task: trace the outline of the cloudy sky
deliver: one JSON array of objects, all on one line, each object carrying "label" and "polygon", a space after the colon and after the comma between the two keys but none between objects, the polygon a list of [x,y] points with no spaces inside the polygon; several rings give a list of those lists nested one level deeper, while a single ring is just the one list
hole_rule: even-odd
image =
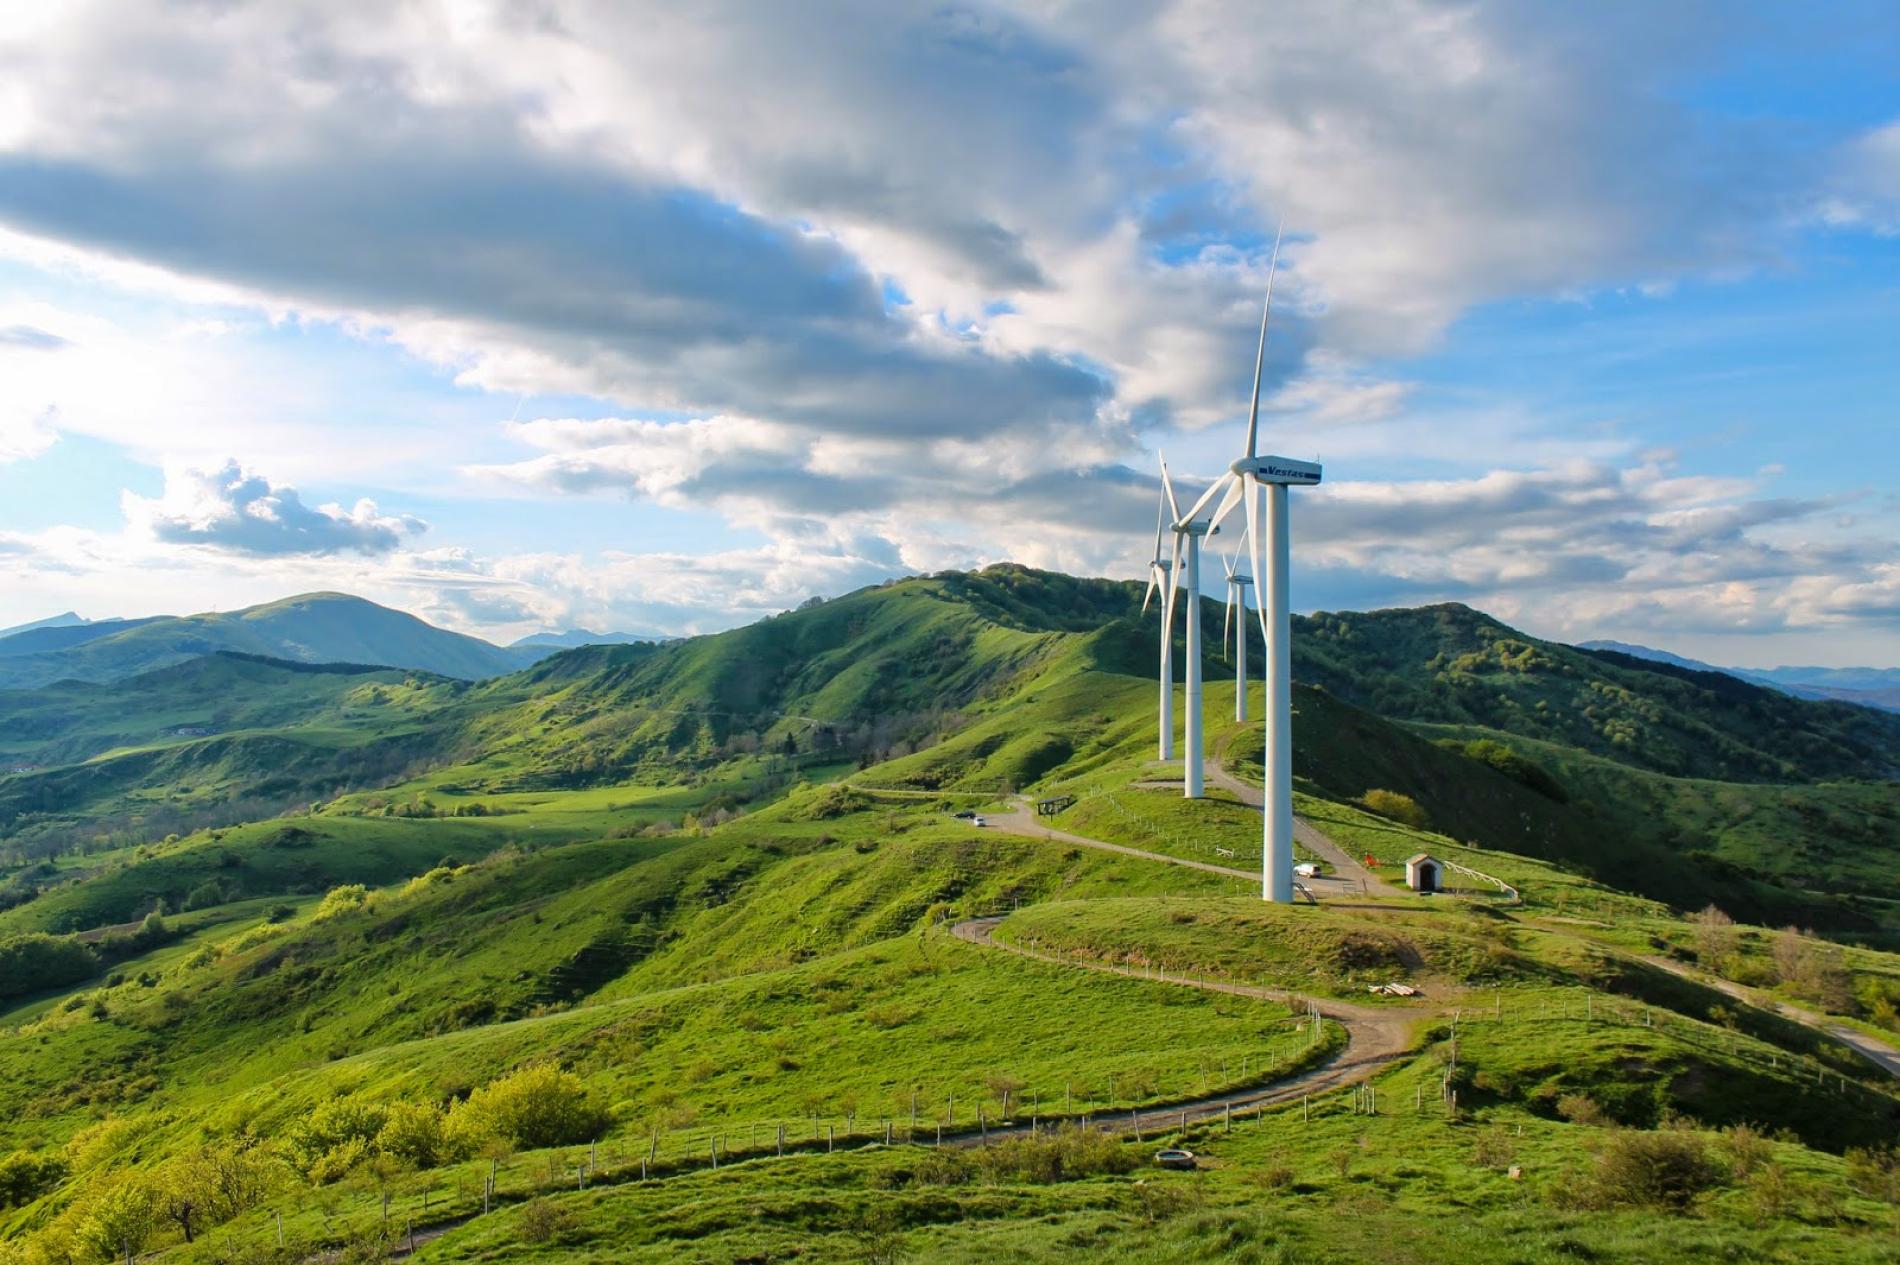
[{"label": "cloudy sky", "polygon": [[894,575],[1010,559],[1075,572],[1139,576],[1154,522],[1158,452],[1191,484],[1236,456],[1272,235],[1286,224],[1262,431],[1272,451],[1326,462],[1326,486],[1296,493],[1296,604],[1304,610],[1464,600],[1546,636],[1621,636],[1737,664],[1900,662],[1900,9],[1890,4],[1352,4],[1220,0],[643,4],[532,0],[115,2],[0,6],[0,626],[73,608],[90,617],[226,608],[313,589],[346,589],[500,641],[543,628],[708,631]]}]

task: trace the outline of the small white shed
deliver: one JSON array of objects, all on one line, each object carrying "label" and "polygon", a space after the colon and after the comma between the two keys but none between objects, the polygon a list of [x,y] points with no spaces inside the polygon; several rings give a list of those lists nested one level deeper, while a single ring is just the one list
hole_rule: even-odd
[{"label": "small white shed", "polygon": [[1428,854],[1419,853],[1406,860],[1406,883],[1411,890],[1422,892],[1437,892],[1442,890],[1442,863]]}]

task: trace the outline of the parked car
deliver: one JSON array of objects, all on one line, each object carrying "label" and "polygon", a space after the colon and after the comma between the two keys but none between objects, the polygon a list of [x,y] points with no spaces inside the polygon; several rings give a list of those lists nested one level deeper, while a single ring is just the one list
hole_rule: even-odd
[{"label": "parked car", "polygon": [[985,827],[987,824],[986,820],[981,816],[972,816],[971,821],[972,826],[979,828]]},{"label": "parked car", "polygon": [[955,812],[954,816],[956,819],[967,820],[974,819],[976,815],[973,811],[967,810]]}]

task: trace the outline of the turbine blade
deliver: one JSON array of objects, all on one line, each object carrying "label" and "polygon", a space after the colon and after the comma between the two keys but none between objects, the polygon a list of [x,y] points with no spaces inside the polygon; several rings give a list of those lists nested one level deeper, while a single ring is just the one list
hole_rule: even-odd
[{"label": "turbine blade", "polygon": [[1176,533],[1174,539],[1172,565],[1169,571],[1169,579],[1166,589],[1167,602],[1165,613],[1169,637],[1171,638],[1175,603],[1181,588],[1183,539],[1181,533]]},{"label": "turbine blade", "polygon": [[1175,524],[1184,521],[1181,517],[1179,506],[1164,456],[1161,456],[1160,463],[1162,484],[1169,510],[1173,513]]},{"label": "turbine blade", "polygon": [[1145,616],[1157,587],[1157,569],[1152,562],[1148,574],[1148,580],[1140,613]]},{"label": "turbine blade", "polygon": [[1190,522],[1197,521],[1210,502],[1237,477],[1230,471],[1214,481],[1190,510],[1186,518],[1175,520],[1179,522]]},{"label": "turbine blade", "polygon": [[1157,496],[1157,519],[1151,567],[1160,561],[1165,520],[1166,504],[1164,498]]},{"label": "turbine blade", "polygon": [[1210,520],[1211,526],[1217,526],[1224,521],[1239,503],[1245,486],[1244,479],[1234,478],[1226,496]]},{"label": "turbine blade", "polygon": [[1237,587],[1230,583],[1228,587],[1223,626],[1223,647],[1231,645],[1232,635],[1232,619]]},{"label": "turbine blade", "polygon": [[1264,364],[1264,351],[1270,315],[1273,287],[1284,229],[1284,218],[1276,229],[1276,238],[1270,262],[1269,275],[1258,342],[1256,365],[1247,431],[1245,456],[1251,458],[1257,455],[1258,406],[1261,392]]},{"label": "turbine blade", "polygon": [[[1261,537],[1259,492],[1258,481],[1249,476],[1249,486],[1244,499],[1246,508],[1247,530],[1250,559],[1256,579],[1265,574],[1264,543]],[[1271,645],[1271,635],[1267,622],[1267,604],[1265,594],[1255,607],[1261,630],[1263,647]]]}]

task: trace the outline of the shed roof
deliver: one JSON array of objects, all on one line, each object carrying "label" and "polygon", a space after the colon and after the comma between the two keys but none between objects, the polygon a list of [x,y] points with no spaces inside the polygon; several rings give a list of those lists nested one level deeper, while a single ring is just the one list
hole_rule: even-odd
[{"label": "shed roof", "polygon": [[1405,865],[1410,866],[1424,862],[1428,862],[1434,864],[1441,864],[1438,859],[1426,853],[1419,853],[1407,859]]}]

